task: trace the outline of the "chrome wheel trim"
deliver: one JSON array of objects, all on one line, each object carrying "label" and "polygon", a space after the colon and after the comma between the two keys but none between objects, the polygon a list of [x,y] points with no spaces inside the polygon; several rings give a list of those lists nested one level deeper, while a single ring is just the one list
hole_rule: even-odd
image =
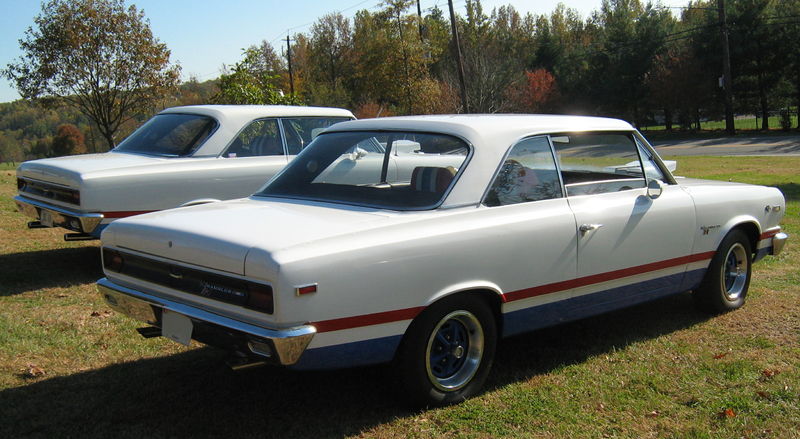
[{"label": "chrome wheel trim", "polygon": [[729,248],[721,268],[722,272],[720,277],[721,287],[725,300],[733,302],[739,300],[743,294],[748,274],[749,259],[745,248],[741,243],[736,242]]},{"label": "chrome wheel trim", "polygon": [[[448,314],[440,320],[431,332],[425,352],[425,362],[427,375],[431,383],[438,389],[444,391],[456,391],[467,385],[477,373],[482,361],[485,341],[483,329],[477,317],[468,311],[458,310]],[[457,361],[457,366],[443,377],[442,370],[438,365],[431,364],[434,358],[441,359],[443,354],[446,361]],[[453,326],[457,326],[465,336],[465,340],[444,340],[445,336],[452,333]],[[451,348],[446,354],[441,353],[441,348]]]}]

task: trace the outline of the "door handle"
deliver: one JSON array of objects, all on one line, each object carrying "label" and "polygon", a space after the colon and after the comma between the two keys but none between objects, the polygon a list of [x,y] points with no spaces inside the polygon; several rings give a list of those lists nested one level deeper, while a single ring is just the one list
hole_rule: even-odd
[{"label": "door handle", "polygon": [[579,231],[580,231],[582,235],[584,235],[590,231],[598,229],[604,226],[602,225],[604,224],[583,224],[579,226]]}]

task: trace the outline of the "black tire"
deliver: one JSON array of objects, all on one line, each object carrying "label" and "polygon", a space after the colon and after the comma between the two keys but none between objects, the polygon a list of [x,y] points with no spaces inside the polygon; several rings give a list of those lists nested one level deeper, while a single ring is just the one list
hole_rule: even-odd
[{"label": "black tire", "polygon": [[743,231],[735,229],[728,233],[721,243],[700,286],[693,294],[694,302],[700,310],[711,313],[716,314],[738,309],[744,305],[751,277],[752,253],[750,240]]},{"label": "black tire", "polygon": [[405,400],[416,407],[426,407],[441,406],[460,402],[478,393],[481,389],[491,368],[497,343],[497,328],[494,314],[486,302],[478,296],[461,295],[444,299],[430,306],[412,322],[403,339],[394,364],[395,374],[399,379],[398,391]]}]

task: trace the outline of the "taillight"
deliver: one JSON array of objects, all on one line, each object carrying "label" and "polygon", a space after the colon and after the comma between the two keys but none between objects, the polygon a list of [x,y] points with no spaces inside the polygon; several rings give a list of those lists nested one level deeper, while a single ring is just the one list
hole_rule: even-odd
[{"label": "taillight", "polygon": [[273,293],[271,286],[254,283],[248,283],[248,298],[245,307],[271,314],[274,312]]},{"label": "taillight", "polygon": [[124,259],[121,253],[115,250],[107,248],[103,248],[102,251],[103,259],[103,263],[104,267],[108,270],[117,272],[121,272],[124,265]]}]

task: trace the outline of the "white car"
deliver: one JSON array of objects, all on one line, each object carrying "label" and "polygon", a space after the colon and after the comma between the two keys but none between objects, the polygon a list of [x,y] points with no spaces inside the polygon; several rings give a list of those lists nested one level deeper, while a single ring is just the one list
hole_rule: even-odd
[{"label": "white car", "polygon": [[148,323],[144,336],[164,336],[188,345],[190,338],[229,349],[250,362],[269,362],[302,369],[335,368],[393,361],[402,391],[413,400],[430,405],[453,403],[478,392],[488,374],[499,338],[691,290],[699,307],[715,313],[742,307],[749,286],[751,262],[781,251],[788,237],[779,226],[786,202],[777,188],[673,177],[645,139],[627,123],[612,119],[569,116],[460,115],[387,118],[345,122],[330,128],[257,194],[248,198],[148,214],[115,222],[102,233],[104,278],[98,281],[99,289],[112,308]]},{"label": "white car", "polygon": [[108,153],[79,155],[29,161],[21,164],[17,170],[18,195],[15,199],[18,209],[32,219],[28,227],[61,227],[74,232],[64,235],[67,240],[96,239],[109,223],[119,218],[191,204],[242,197],[252,194],[281,169],[320,132],[334,123],[354,119],[352,113],[344,109],[285,106],[244,106],[205,105],[168,108],[156,115]]}]

